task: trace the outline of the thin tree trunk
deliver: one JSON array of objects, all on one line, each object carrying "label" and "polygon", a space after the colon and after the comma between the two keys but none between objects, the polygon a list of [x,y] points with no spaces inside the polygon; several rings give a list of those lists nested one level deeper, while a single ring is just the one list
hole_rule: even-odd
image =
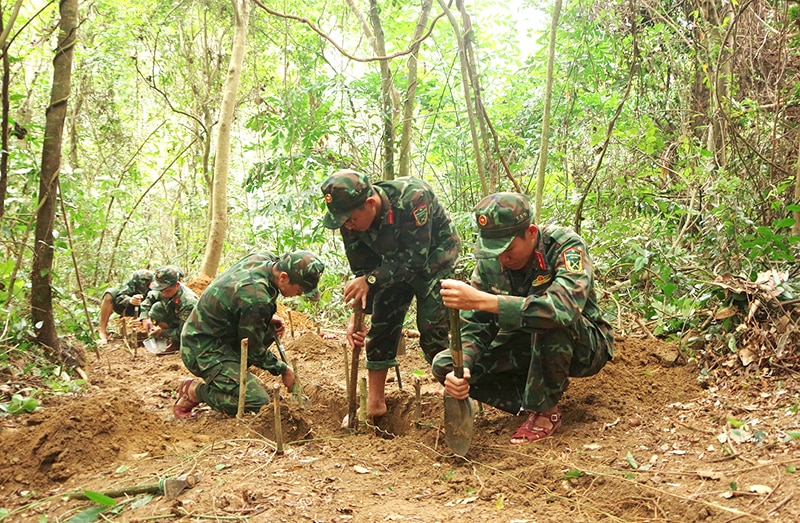
[{"label": "thin tree trunk", "polygon": [[486,114],[482,101],[480,81],[477,69],[477,61],[475,57],[473,42],[474,33],[470,17],[465,8],[463,0],[456,0],[457,7],[461,14],[463,29],[463,37],[465,46],[470,83],[472,87],[475,106],[475,114],[480,132],[480,137],[483,148],[483,156],[488,174],[488,187],[493,188],[497,187],[498,179],[498,171],[491,153],[491,140],[487,129]]},{"label": "thin tree trunk", "polygon": [[[394,130],[393,107],[391,95],[393,83],[388,59],[380,59],[381,83],[381,98],[383,129],[382,133],[383,155],[383,179],[388,180],[394,179]],[[385,45],[385,36],[381,24],[376,0],[370,0],[370,8],[369,15],[375,37],[375,47],[380,58],[386,56]]]},{"label": "thin tree trunk", "polygon": [[[795,176],[794,199],[793,205],[800,206],[800,133],[798,133],[798,155]],[[800,211],[793,211],[792,215],[795,220],[795,222],[792,227],[792,236],[800,236]]]},{"label": "thin tree trunk", "polygon": [[[405,94],[400,145],[399,173],[400,177],[409,175],[414,112],[417,83],[417,61],[420,42],[413,46],[408,62],[408,86]],[[422,8],[414,32],[413,41],[418,42],[424,33],[432,6],[432,0],[422,0]]]},{"label": "thin tree trunk", "polygon": [[543,114],[541,143],[540,150],[535,197],[534,215],[535,223],[540,223],[543,194],[545,183],[545,175],[548,156],[550,118],[551,108],[553,77],[553,72],[555,57],[556,38],[558,23],[562,6],[562,0],[555,0],[553,11],[550,34],[544,103]]},{"label": "thin tree trunk", "polygon": [[69,96],[73,53],[77,35],[78,0],[61,0],[59,8],[60,18],[58,44],[53,62],[54,66],[50,103],[46,111],[45,131],[43,140],[39,195],[31,280],[31,312],[38,343],[54,352],[59,348],[53,313],[51,288],[53,259],[53,230],[57,204],[57,192],[59,172],[61,161],[61,150],[64,124]]},{"label": "thin tree trunk", "polygon": [[227,182],[230,158],[231,129],[234,117],[236,101],[245,51],[250,12],[249,0],[233,0],[234,16],[234,28],[232,53],[224,88],[220,114],[220,122],[216,150],[212,196],[212,212],[210,228],[204,258],[200,269],[200,273],[212,278],[216,275],[218,269],[227,229]]},{"label": "thin tree trunk", "polygon": [[482,193],[485,196],[490,193],[484,170],[481,151],[475,124],[475,120],[469,84],[469,67],[467,62],[465,45],[463,37],[457,21],[448,7],[444,0],[437,0],[440,6],[448,17],[457,39],[461,66],[461,70],[462,86],[464,91],[466,108],[474,155]]}]

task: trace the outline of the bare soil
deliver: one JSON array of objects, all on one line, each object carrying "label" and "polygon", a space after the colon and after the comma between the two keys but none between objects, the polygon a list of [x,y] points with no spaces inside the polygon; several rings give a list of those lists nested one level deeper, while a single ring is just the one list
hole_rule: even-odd
[{"label": "bare soil", "polygon": [[[754,521],[794,522],[800,520],[800,497],[796,468],[800,463],[800,440],[793,437],[800,426],[798,381],[792,377],[769,377],[768,369],[734,369],[727,365],[701,379],[697,365],[679,360],[675,348],[656,339],[618,338],[615,358],[596,376],[572,381],[563,401],[564,425],[551,439],[521,446],[508,444],[512,432],[524,420],[486,407],[476,417],[473,443],[465,459],[451,455],[443,436],[443,399],[423,360],[414,334],[406,338],[406,354],[401,357],[402,390],[391,371],[386,389],[390,412],[382,423],[383,437],[363,423],[355,433],[341,428],[341,420],[348,410],[345,362],[349,357],[342,331],[320,329],[300,313],[293,313],[293,333],[283,337],[288,359],[296,358],[299,377],[312,406],[304,409],[292,402],[292,395],[282,390],[280,405],[282,453],[278,448],[273,404],[240,420],[203,408],[190,420],[174,420],[171,411],[179,380],[189,375],[177,354],[157,356],[138,346],[134,351],[118,339],[85,359],[90,385],[84,392],[46,396],[35,413],[0,419],[0,507],[12,513],[5,521],[64,521],[97,504],[67,497],[74,490],[106,491],[190,473],[199,481],[174,499],[144,494],[117,498],[118,505],[102,516],[112,521],[308,521],[313,522],[442,521],[529,522],[598,521],[707,522]],[[252,368],[270,392],[280,379]],[[25,377],[10,376],[5,387],[17,390],[25,385]]]}]

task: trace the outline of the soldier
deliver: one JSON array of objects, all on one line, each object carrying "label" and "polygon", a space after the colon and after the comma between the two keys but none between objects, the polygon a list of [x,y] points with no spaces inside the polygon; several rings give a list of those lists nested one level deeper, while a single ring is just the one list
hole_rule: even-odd
[{"label": "soldier", "polygon": [[526,420],[512,436],[511,443],[516,444],[539,440],[551,436],[563,422],[558,404],[570,378],[595,375],[613,355],[613,335],[611,326],[602,317],[595,293],[592,263],[583,240],[571,229],[547,225],[539,227],[531,223],[530,204],[522,194],[504,192],[491,195],[480,201],[474,210],[479,230],[475,251],[477,262],[470,285],[454,280],[443,280],[441,293],[446,307],[461,310],[464,371],[463,380],[453,376],[451,351],[442,352],[433,360],[432,371],[437,380],[445,385],[445,393],[457,399],[471,397],[512,414],[526,413]]},{"label": "soldier", "polygon": [[107,326],[112,312],[122,316],[137,318],[139,314],[139,307],[148,289],[154,272],[144,269],[135,271],[125,285],[117,288],[110,288],[105,291],[101,300],[99,326],[99,344],[105,344],[108,340]]},{"label": "soldier", "polygon": [[366,366],[368,373],[367,416],[373,421],[386,413],[385,384],[388,369],[397,365],[397,348],[401,338],[405,315],[414,296],[417,304],[417,326],[420,333],[420,345],[428,362],[448,345],[448,313],[442,302],[439,283],[442,278],[450,277],[459,253],[460,241],[456,228],[428,184],[418,179],[403,178],[371,184],[367,176],[351,170],[339,170],[320,185],[328,209],[322,224],[328,229],[339,229],[354,278],[345,285],[343,293],[347,303],[360,304],[372,317],[370,331],[355,332],[352,314],[347,330],[347,338],[352,347],[366,346]]},{"label": "soldier", "polygon": [[180,346],[180,337],[182,328],[198,300],[197,294],[180,282],[184,275],[176,266],[162,266],[156,270],[154,279],[150,284],[150,290],[141,305],[142,325],[150,336],[157,338],[166,338],[168,342],[164,353],[176,352]]},{"label": "soldier", "polygon": [[[276,315],[277,307],[276,301],[279,294],[288,297],[304,295],[311,300],[320,299],[317,286],[325,265],[310,252],[296,251],[279,257],[267,251],[250,253],[213,280],[200,297],[197,305],[184,326],[181,341],[181,357],[188,370],[204,380],[186,379],[178,386],[177,399],[173,411],[176,418],[190,418],[193,408],[203,401],[213,409],[234,416],[237,412],[240,378],[241,340],[248,338],[248,364],[269,371],[272,375],[281,376],[283,384],[291,391],[295,380],[293,370],[277,358],[268,348],[274,341],[271,329],[272,324],[280,337],[284,330],[284,320]],[[269,395],[254,376],[248,372],[244,410],[256,412],[270,401]]]}]

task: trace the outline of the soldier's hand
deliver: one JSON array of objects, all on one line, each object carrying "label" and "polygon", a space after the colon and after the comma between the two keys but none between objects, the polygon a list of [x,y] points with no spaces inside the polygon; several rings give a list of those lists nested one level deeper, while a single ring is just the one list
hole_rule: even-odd
[{"label": "soldier's hand", "polygon": [[295,375],[291,367],[288,367],[282,376],[282,381],[287,390],[291,391],[295,382]]},{"label": "soldier's hand", "polygon": [[365,276],[360,276],[349,281],[344,287],[343,292],[345,302],[349,304],[354,301],[360,301],[361,303],[362,309],[366,309],[367,305],[367,298],[369,291],[369,287]]},{"label": "soldier's hand", "polygon": [[362,326],[363,331],[355,331],[355,327],[353,319],[354,317],[352,314],[347,329],[347,339],[349,343],[352,348],[361,347],[365,345],[366,332],[366,328]]},{"label": "soldier's hand", "polygon": [[271,325],[275,328],[278,338],[282,337],[285,332],[285,320],[280,316],[276,314],[271,318]]},{"label": "soldier's hand", "polygon": [[150,318],[146,318],[141,320],[141,325],[144,330],[150,334],[154,324]]},{"label": "soldier's hand", "polygon": [[141,303],[143,298],[141,294],[137,294],[133,296],[132,296],[130,300],[130,304],[134,306],[139,306]]},{"label": "soldier's hand", "polygon": [[454,398],[459,400],[468,398],[470,388],[468,381],[471,375],[469,369],[465,367],[463,370],[463,378],[457,378],[452,370],[446,376],[444,386],[445,384],[445,393]]},{"label": "soldier's hand", "polygon": [[467,310],[480,310],[497,314],[499,311],[499,299],[497,295],[492,294],[481,291],[464,282],[452,279],[443,279],[441,282],[441,289],[440,293],[445,306],[452,309]]},{"label": "soldier's hand", "polygon": [[160,325],[156,325],[156,326],[149,330],[149,334],[153,337],[157,338],[162,336],[163,330],[161,326]]}]

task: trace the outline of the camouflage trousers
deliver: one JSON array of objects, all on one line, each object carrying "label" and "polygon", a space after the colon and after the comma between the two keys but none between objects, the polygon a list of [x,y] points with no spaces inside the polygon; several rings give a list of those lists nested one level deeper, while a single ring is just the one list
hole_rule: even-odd
[{"label": "camouflage trousers", "polygon": [[164,329],[169,329],[169,331],[163,337],[177,343],[180,347],[180,339],[181,331],[177,328],[181,323],[179,319],[173,314],[169,313],[165,305],[159,301],[153,304],[149,312],[149,318],[156,324],[160,325]]},{"label": "camouflage trousers", "polygon": [[[204,371],[184,358],[184,362],[189,370],[197,376],[203,378],[204,382],[196,388],[196,394],[199,401],[207,404],[214,410],[233,416],[237,415],[240,384],[239,377],[240,367],[239,362],[229,361],[221,362]],[[271,400],[269,395],[254,375],[248,372],[246,378],[245,411],[258,412],[262,406],[269,404]]]},{"label": "camouflage trousers", "polygon": [[126,306],[117,303],[116,299],[119,294],[119,290],[115,288],[109,288],[102,294],[104,299],[106,294],[110,295],[113,312],[121,316],[130,317],[137,317],[139,312],[138,307],[129,304]]},{"label": "camouflage trousers", "polygon": [[[591,322],[582,316],[568,328],[542,330],[535,333],[500,331],[478,361],[470,366],[470,397],[499,409],[517,415],[521,410],[544,411],[556,406],[560,400],[570,377],[585,377],[597,374],[613,355],[613,336],[602,332]],[[449,350],[439,354],[433,361],[432,370],[435,378],[441,383],[452,369],[452,356]]]},{"label": "camouflage trousers", "polygon": [[448,310],[443,304],[440,292],[441,288],[438,277],[435,287],[425,296],[416,293],[409,284],[402,283],[396,284],[376,292],[374,296],[370,293],[367,312],[371,312],[371,326],[366,337],[366,368],[372,370],[388,369],[397,365],[397,350],[402,334],[402,329],[406,314],[413,298],[416,297],[417,313],[416,321],[420,336],[420,344],[427,362],[431,363],[435,355],[446,349],[448,345],[449,321]]}]

